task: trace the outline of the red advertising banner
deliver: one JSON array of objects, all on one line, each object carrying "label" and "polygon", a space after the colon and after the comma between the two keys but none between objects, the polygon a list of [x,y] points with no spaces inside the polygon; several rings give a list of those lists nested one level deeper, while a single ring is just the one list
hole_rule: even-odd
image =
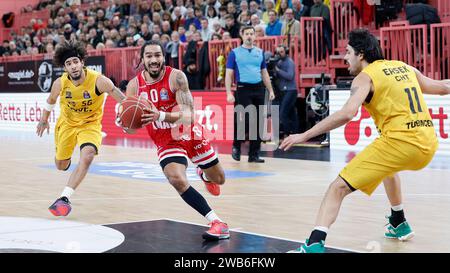
[{"label": "red advertising banner", "polygon": [[[195,116],[196,121],[204,126],[205,137],[213,141],[233,140],[233,113],[234,105],[226,103],[226,92],[211,92],[213,91],[197,92],[192,92],[194,100]],[[148,138],[148,134],[146,129],[137,130],[136,134],[125,134],[120,127],[115,126],[116,108],[116,102],[112,97],[108,97],[104,107],[104,114],[102,124],[103,126],[102,131],[106,133],[106,137],[117,137],[138,138]]]}]

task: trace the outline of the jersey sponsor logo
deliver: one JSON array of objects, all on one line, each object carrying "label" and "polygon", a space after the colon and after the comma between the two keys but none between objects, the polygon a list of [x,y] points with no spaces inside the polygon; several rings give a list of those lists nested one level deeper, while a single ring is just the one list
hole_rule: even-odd
[{"label": "jersey sponsor logo", "polygon": [[209,143],[209,141],[207,140],[203,140],[201,143],[195,146],[194,147],[195,150],[201,149],[203,146],[207,146]]},{"label": "jersey sponsor logo", "polygon": [[84,91],[83,94],[83,98],[86,99],[90,99],[91,97],[88,91]]},{"label": "jersey sponsor logo", "polygon": [[178,125],[170,123],[161,121],[156,121],[152,123],[154,129],[170,129],[175,127]]},{"label": "jersey sponsor logo", "polygon": [[169,98],[168,91],[164,88],[162,88],[160,92],[160,95],[161,101],[165,101],[169,100]]},{"label": "jersey sponsor logo", "polygon": [[77,108],[79,109],[75,108],[69,107],[70,110],[77,113],[85,113],[92,112],[92,110],[87,107]]},{"label": "jersey sponsor logo", "polygon": [[434,127],[432,120],[414,120],[416,121],[408,122],[406,123],[407,127],[407,129],[412,129],[418,127]]},{"label": "jersey sponsor logo", "polygon": [[382,70],[386,76],[388,76],[402,74],[410,73],[411,72],[406,65],[397,67],[382,69]]},{"label": "jersey sponsor logo", "polygon": [[65,98],[68,99],[72,99],[72,94],[70,90],[66,90],[66,94]]}]

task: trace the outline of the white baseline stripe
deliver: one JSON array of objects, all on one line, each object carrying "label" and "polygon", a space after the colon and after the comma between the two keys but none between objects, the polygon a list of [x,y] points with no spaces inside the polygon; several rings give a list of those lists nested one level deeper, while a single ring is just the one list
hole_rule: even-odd
[{"label": "white baseline stripe", "polygon": [[162,218],[158,218],[154,219],[149,219],[143,220],[129,221],[117,222],[109,223],[99,224],[102,225],[112,225],[119,224],[136,223],[152,221],[165,220],[166,220],[168,219]]},{"label": "white baseline stripe", "polygon": [[[299,241],[281,237],[273,236],[262,234],[249,232],[243,231],[234,231],[237,232],[242,233],[259,236],[275,239],[279,239],[282,240],[295,242],[303,244],[304,243],[306,242],[302,241]],[[351,249],[338,247],[333,246],[329,245],[326,245],[327,248],[332,248],[347,251],[359,253],[363,253],[363,252]],[[208,225],[203,225],[195,223],[184,221],[167,218],[165,219],[167,220],[194,225],[200,226],[209,227]]]}]

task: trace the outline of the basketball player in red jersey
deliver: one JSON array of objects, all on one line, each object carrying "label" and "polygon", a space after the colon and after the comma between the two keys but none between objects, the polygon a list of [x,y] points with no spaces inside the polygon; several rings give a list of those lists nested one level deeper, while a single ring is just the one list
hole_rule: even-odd
[{"label": "basketball player in red jersey", "polygon": [[[223,222],[209,206],[205,198],[188,183],[186,172],[188,164],[188,157],[197,167],[197,172],[211,194],[220,195],[220,185],[224,184],[225,180],[224,172],[218,160],[217,155],[211,146],[208,140],[204,138],[202,125],[194,122],[194,113],[193,100],[185,74],[181,71],[165,65],[163,47],[158,42],[149,41],[141,49],[140,57],[145,69],[129,82],[126,91],[126,96],[144,96],[152,103],[152,109],[144,109],[142,120],[147,129],[150,136],[156,145],[160,164],[166,177],[170,183],[177,191],[185,202],[205,217],[210,223],[211,227],[203,235],[203,239],[228,239],[230,235],[227,224]],[[124,128],[128,133],[133,133],[131,129]]]}]

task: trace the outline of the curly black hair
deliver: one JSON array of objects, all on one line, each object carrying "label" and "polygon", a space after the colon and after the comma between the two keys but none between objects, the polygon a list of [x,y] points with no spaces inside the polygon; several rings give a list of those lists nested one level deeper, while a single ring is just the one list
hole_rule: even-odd
[{"label": "curly black hair", "polygon": [[355,29],[349,33],[349,44],[354,50],[356,54],[363,54],[365,60],[369,63],[371,63],[375,61],[384,59],[381,48],[379,42],[376,37],[371,34],[367,29]]},{"label": "curly black hair", "polygon": [[78,57],[83,62],[87,53],[84,44],[81,43],[76,41],[68,41],[70,42],[66,42],[61,45],[57,46],[56,50],[54,55],[53,62],[56,66],[64,66],[65,60],[71,57]]}]

